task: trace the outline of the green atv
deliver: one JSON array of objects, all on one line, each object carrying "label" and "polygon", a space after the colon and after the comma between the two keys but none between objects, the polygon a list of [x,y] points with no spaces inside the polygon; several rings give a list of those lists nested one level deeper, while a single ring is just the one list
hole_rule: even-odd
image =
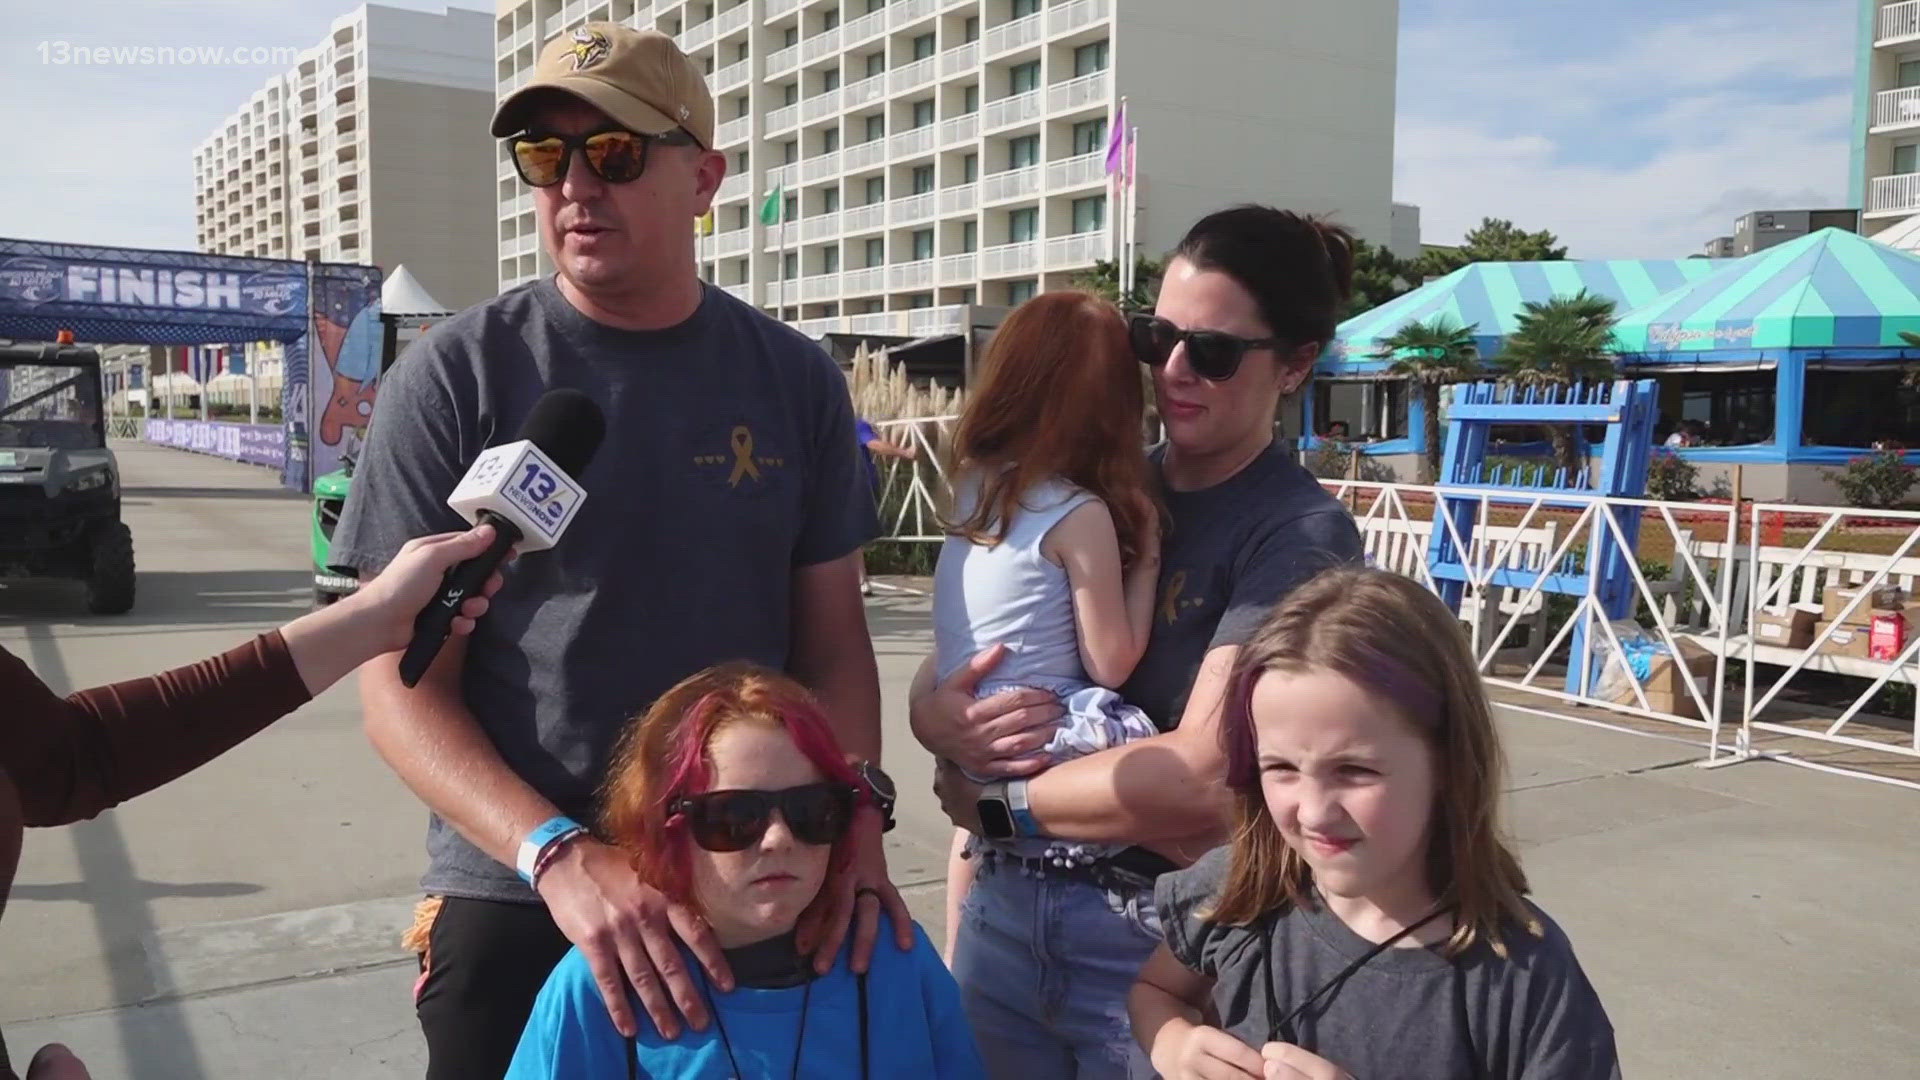
[{"label": "green atv", "polygon": [[313,574],[313,599],[316,607],[326,606],[355,591],[359,586],[356,568],[332,566],[330,556],[332,536],[341,518],[351,486],[353,457],[343,457],[343,468],[314,480],[311,522],[311,543]]},{"label": "green atv", "polygon": [[105,615],[128,613],[135,599],[135,566],[132,533],[121,517],[121,488],[116,456],[107,448],[101,401],[101,363],[97,350],[72,345],[16,344],[0,346],[0,577],[69,578],[84,582],[87,611]]}]

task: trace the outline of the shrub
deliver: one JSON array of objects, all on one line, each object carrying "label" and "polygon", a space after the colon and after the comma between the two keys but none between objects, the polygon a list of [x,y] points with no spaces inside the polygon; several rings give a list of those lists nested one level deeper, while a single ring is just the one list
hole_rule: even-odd
[{"label": "shrub", "polygon": [[1894,506],[1903,500],[1920,477],[1916,475],[1916,467],[1906,462],[1901,451],[1885,450],[1852,459],[1844,471],[1823,470],[1824,475],[1838,486],[1850,506],[1872,508],[1885,508]]},{"label": "shrub", "polygon": [[[1349,479],[1355,448],[1351,445],[1323,438],[1307,456],[1306,466],[1314,476],[1321,479],[1338,480]],[[1367,482],[1390,483],[1395,481],[1395,476],[1391,469],[1362,452],[1359,458],[1359,480]]]},{"label": "shrub", "polygon": [[1650,460],[1645,492],[1649,498],[1664,501],[1685,501],[1694,498],[1697,492],[1698,469],[1681,456],[1671,451],[1656,449]]}]

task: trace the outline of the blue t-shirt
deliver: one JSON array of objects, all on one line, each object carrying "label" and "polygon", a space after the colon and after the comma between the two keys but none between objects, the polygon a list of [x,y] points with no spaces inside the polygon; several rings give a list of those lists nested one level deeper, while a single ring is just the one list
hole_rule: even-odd
[{"label": "blue t-shirt", "polygon": [[880,482],[878,467],[869,444],[878,438],[878,433],[871,423],[863,417],[856,417],[856,440],[865,461],[871,484],[877,488]]},{"label": "blue t-shirt", "polygon": [[[961,1005],[957,985],[923,931],[916,924],[914,950],[904,953],[891,943],[891,926],[884,918],[868,974],[870,1076],[887,1080],[984,1080],[985,1068]],[[638,1039],[638,1076],[666,1080],[701,1080],[733,1076],[725,1044],[730,1044],[742,1077],[788,1077],[792,1072],[806,986],[778,989],[739,988],[728,994],[709,987],[719,1021],[703,1031],[685,1030],[678,1041],[665,1041],[651,1026],[636,996],[628,995],[642,1029]],[[560,961],[538,996],[505,1080],[590,1080],[626,1077],[631,1051],[611,1021],[583,954],[575,947]],[[860,1023],[857,979],[848,967],[849,945],[828,974],[814,981],[806,1005],[800,1076],[844,1080],[859,1077]],[[689,970],[702,971],[689,953]]]}]

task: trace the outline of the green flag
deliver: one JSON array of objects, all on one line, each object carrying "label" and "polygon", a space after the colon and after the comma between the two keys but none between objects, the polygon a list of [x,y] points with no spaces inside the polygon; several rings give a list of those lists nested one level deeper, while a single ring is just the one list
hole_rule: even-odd
[{"label": "green flag", "polygon": [[766,225],[776,225],[780,223],[783,209],[782,190],[780,186],[776,185],[763,202],[759,215],[762,223]]}]

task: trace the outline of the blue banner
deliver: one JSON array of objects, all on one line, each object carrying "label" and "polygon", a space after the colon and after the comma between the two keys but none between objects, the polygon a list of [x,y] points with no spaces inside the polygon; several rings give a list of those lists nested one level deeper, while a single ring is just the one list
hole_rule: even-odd
[{"label": "blue banner", "polygon": [[307,301],[307,264],[290,261],[0,239],[0,337],[52,341],[59,330],[68,329],[81,341],[171,344],[219,344],[238,339],[286,340],[304,330]]}]

